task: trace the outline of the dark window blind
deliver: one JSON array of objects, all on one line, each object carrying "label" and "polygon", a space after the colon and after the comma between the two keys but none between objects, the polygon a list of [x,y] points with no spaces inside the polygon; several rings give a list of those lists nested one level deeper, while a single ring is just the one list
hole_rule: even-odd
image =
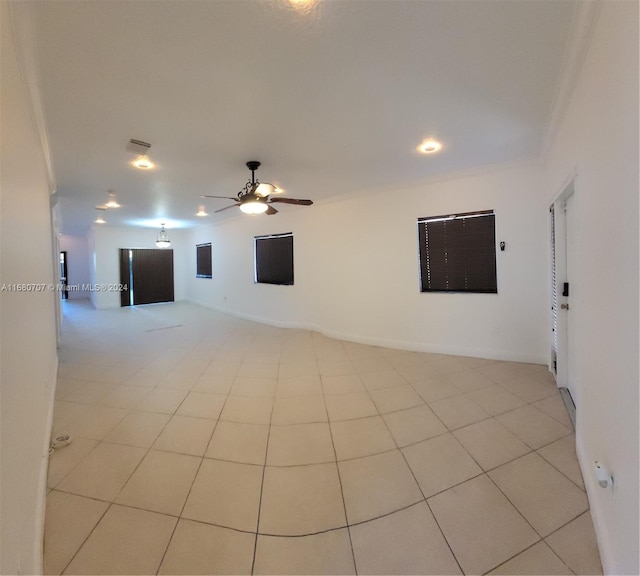
[{"label": "dark window blind", "polygon": [[212,252],[211,243],[201,244],[196,246],[197,266],[196,274],[197,278],[212,278]]},{"label": "dark window blind", "polygon": [[497,293],[495,234],[495,216],[493,211],[468,213],[452,216],[441,216],[418,219],[418,230],[421,282],[421,292],[435,291],[458,292]]},{"label": "dark window blind", "polygon": [[277,235],[255,237],[255,281],[258,283],[265,283],[283,285],[294,285],[293,252],[293,235],[290,233]]},{"label": "dark window blind", "polygon": [[134,298],[133,305],[174,301],[174,293],[173,250],[169,249],[132,249],[132,270]]}]

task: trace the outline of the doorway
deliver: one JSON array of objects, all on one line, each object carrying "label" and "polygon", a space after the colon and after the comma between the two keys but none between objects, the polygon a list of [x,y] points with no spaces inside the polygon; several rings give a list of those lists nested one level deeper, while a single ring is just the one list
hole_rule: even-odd
[{"label": "doorway", "polygon": [[121,297],[121,306],[129,306],[174,301],[173,249],[120,249],[120,283],[123,288],[120,293]]},{"label": "doorway", "polygon": [[570,302],[576,287],[572,285],[573,269],[576,261],[577,237],[577,225],[575,207],[574,183],[573,179],[563,190],[550,208],[551,250],[551,367],[575,426],[575,410],[579,403],[579,391],[576,386],[575,327],[575,313]]},{"label": "doorway", "polygon": [[67,255],[67,251],[59,251],[59,261],[60,273],[59,271],[62,299],[64,300],[68,299],[69,294],[68,291],[68,272]]}]

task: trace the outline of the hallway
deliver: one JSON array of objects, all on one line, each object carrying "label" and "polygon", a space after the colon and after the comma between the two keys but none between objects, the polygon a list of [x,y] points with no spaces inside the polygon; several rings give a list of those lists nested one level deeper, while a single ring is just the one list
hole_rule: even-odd
[{"label": "hallway", "polygon": [[71,445],[56,449],[50,457],[45,542],[45,574],[602,574],[585,490],[574,450],[574,435],[560,395],[546,366],[402,351],[338,341],[310,331],[265,326],[185,303],[95,311],[87,302],[63,302],[63,329],[53,433],[71,433]]}]

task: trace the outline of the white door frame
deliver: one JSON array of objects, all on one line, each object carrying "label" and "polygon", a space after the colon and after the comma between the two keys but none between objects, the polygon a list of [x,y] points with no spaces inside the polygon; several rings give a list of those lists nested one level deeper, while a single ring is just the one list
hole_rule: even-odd
[{"label": "white door frame", "polygon": [[[569,334],[569,309],[562,306],[569,306],[572,286],[569,286],[570,296],[566,297],[562,295],[565,282],[570,282],[567,276],[568,262],[567,254],[569,244],[574,243],[577,239],[568,237],[569,232],[574,234],[575,230],[569,230],[567,224],[567,202],[575,193],[574,183],[576,178],[572,178],[564,187],[552,204],[554,212],[554,227],[555,251],[555,257],[557,300],[557,321],[555,335],[552,319],[551,337],[557,339],[557,364],[553,367],[553,357],[551,361],[551,368],[555,375],[558,387],[571,389],[570,358],[570,345],[569,338],[575,338],[575,334]],[[552,293],[551,304],[553,317],[554,302]],[[574,219],[575,214],[571,214]]]}]

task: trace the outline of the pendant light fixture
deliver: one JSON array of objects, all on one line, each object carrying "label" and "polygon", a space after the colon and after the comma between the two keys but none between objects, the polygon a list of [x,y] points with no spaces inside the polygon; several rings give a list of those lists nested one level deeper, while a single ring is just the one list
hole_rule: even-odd
[{"label": "pendant light fixture", "polygon": [[118,202],[114,191],[109,189],[108,194],[108,200],[104,205],[105,207],[110,208],[118,208],[121,206]]},{"label": "pendant light fixture", "polygon": [[156,242],[156,247],[163,249],[170,247],[171,243],[169,236],[165,229],[165,225],[163,222],[161,225],[161,229],[160,233],[157,237]]},{"label": "pendant light fixture", "polygon": [[96,207],[96,210],[100,212],[99,213],[94,223],[99,224],[105,224],[106,222],[101,214],[107,209],[103,207]]}]

